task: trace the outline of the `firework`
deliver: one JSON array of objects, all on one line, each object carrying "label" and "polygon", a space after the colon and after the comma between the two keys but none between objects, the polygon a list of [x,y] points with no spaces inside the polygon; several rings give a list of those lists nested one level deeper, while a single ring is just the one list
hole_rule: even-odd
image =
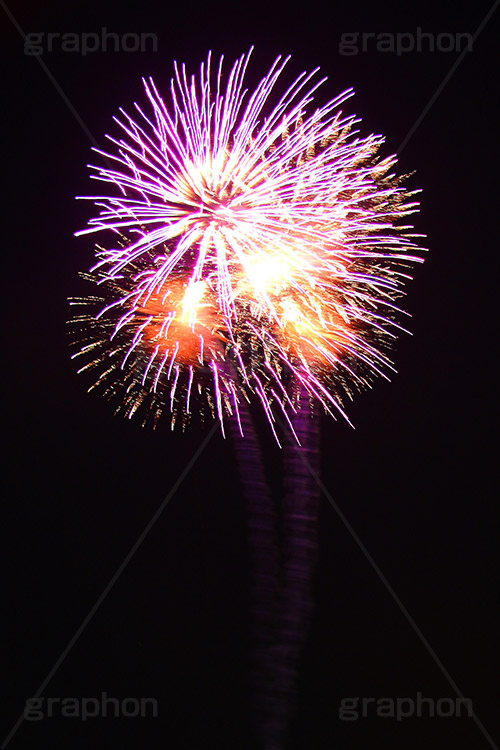
[{"label": "firework", "polygon": [[78,357],[88,358],[82,369],[95,371],[95,384],[118,398],[119,407],[128,417],[138,410],[155,421],[166,408],[185,422],[191,412],[193,394],[200,395],[197,412],[205,405],[223,422],[225,414],[238,416],[241,400],[257,395],[273,427],[276,407],[288,421],[287,410],[295,408],[289,383],[297,383],[330,413],[344,414],[343,397],[391,373],[390,346],[401,326],[397,302],[412,265],[418,261],[416,239],[405,219],[419,206],[392,171],[396,157],[379,158],[382,136],[358,137],[355,116],[344,116],[339,108],[354,93],[349,89],[320,108],[313,103],[318,87],[327,79],[315,80],[317,71],[301,75],[276,95],[288,59],[278,58],[252,94],[243,88],[251,51],[235,62],[224,84],[222,57],[214,70],[210,54],[197,76],[188,77],[185,67],[176,65],[168,104],[150,79],[143,83],[151,112],[147,113],[136,104],[136,119],[123,112],[115,120],[122,132],[121,138],[107,137],[114,147],[109,153],[94,149],[106,159],[107,167],[91,167],[94,179],[106,185],[105,195],[86,196],[99,210],[80,234],[107,234],[106,248],[98,245],[96,262],[87,278],[97,283],[100,294],[72,301],[88,308],[74,319]]}]

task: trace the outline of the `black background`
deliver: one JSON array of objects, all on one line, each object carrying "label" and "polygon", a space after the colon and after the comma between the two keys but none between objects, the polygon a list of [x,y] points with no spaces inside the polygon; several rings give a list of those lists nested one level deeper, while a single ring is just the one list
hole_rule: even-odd
[{"label": "black background", "polygon": [[[402,337],[394,354],[398,375],[358,398],[348,413],[356,428],[322,418],[322,480],[491,736],[498,744],[498,513],[493,418],[497,392],[498,114],[498,15],[496,11],[402,152],[399,170],[416,170],[410,186],[422,188],[422,208],[414,223],[430,251],[407,291],[413,336]],[[198,427],[170,433],[168,420],[155,432],[114,416],[107,401],[87,392],[67,351],[67,297],[82,290],[76,273],[92,264],[92,238],[73,238],[91,214],[91,206],[73,198],[92,191],[85,164],[92,161],[89,139],[34,56],[24,55],[22,38],[2,9],[2,121],[5,131],[2,152],[2,327],[5,488],[2,505],[5,588],[2,737],[6,735],[100,595],[206,435]],[[248,710],[247,670],[250,569],[245,510],[230,442],[215,435],[44,691],[44,696],[156,697],[159,708],[157,719],[49,719],[23,722],[8,747],[100,747],[241,750],[255,747]],[[386,155],[395,152],[458,57],[458,52],[382,53],[373,47],[352,57],[339,54],[340,35],[347,32],[474,32],[492,6],[483,0],[470,4],[403,3],[284,4],[164,3],[55,2],[45,9],[35,2],[8,3],[23,32],[156,32],[157,53],[45,53],[41,58],[91,133],[100,144],[118,107],[144,101],[140,77],[152,74],[160,90],[168,90],[174,58],[196,68],[210,49],[231,61],[255,43],[248,83],[255,83],[279,53],[292,53],[289,76],[319,66],[328,79],[319,96],[325,101],[351,85],[357,94],[343,109],[363,117],[362,134],[384,133]],[[299,705],[290,748],[493,748],[472,718],[382,719],[373,714],[349,723],[338,718],[342,697],[453,697],[454,690],[332,508],[323,499],[320,522],[320,553],[314,584],[316,607],[303,657]],[[278,485],[281,456],[269,437],[263,437],[271,474]]]}]

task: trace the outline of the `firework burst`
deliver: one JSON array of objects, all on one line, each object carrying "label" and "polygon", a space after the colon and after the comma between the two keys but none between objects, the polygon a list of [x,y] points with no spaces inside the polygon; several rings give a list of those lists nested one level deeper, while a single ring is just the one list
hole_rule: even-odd
[{"label": "firework burst", "polygon": [[317,71],[299,76],[279,98],[274,95],[287,60],[279,57],[251,95],[243,88],[250,52],[237,60],[223,84],[222,59],[213,71],[210,54],[197,77],[187,75],[185,67],[176,67],[168,106],[151,80],[143,81],[151,113],[136,105],[136,120],[123,111],[115,120],[123,134],[119,140],[109,136],[113,152],[96,151],[106,159],[107,167],[91,167],[94,179],[109,186],[106,194],[85,197],[95,203],[98,213],[79,234],[108,233],[108,248],[98,246],[96,263],[87,278],[97,283],[102,294],[72,301],[88,308],[73,319],[78,357],[88,357],[84,367],[98,373],[94,383],[118,398],[119,406],[130,417],[137,409],[156,420],[165,408],[185,421],[191,410],[192,393],[199,393],[213,415],[238,414],[238,403],[256,393],[273,426],[275,405],[287,417],[287,405],[295,408],[289,382],[298,383],[330,413],[343,413],[342,398],[394,369],[387,353],[401,326],[398,300],[412,264],[419,260],[415,235],[404,221],[419,206],[392,170],[397,158],[379,158],[382,136],[358,137],[355,117],[344,117],[338,108],[354,93],[350,89],[318,109],[314,104],[315,91],[325,79],[314,82]]}]

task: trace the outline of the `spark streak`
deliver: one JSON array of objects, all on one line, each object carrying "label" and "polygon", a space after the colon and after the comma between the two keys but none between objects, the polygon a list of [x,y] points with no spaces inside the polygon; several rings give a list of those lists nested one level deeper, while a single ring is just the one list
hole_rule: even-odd
[{"label": "spark streak", "polygon": [[417,238],[405,218],[419,209],[393,169],[397,157],[379,158],[382,136],[359,137],[354,127],[359,120],[338,110],[353,94],[351,88],[314,110],[317,89],[326,79],[314,82],[317,71],[301,74],[273,104],[275,92],[289,58],[278,57],[251,95],[243,87],[252,49],[235,62],[224,85],[222,58],[214,75],[211,54],[197,76],[188,77],[185,66],[176,65],[168,105],[151,79],[143,80],[151,115],[136,104],[137,121],[123,110],[115,120],[123,136],[107,137],[114,149],[110,154],[96,149],[113,166],[91,167],[94,179],[110,188],[105,194],[89,196],[99,211],[77,235],[103,233],[113,240],[108,248],[96,247],[96,262],[87,278],[99,285],[103,295],[71,300],[90,309],[72,321],[79,333],[73,337],[83,356],[91,355],[90,369],[100,372],[97,380],[128,416],[142,408],[144,422],[152,415],[155,422],[165,408],[187,420],[193,382],[204,395],[211,414],[222,420],[238,407],[237,391],[247,400],[252,393],[259,398],[273,428],[273,405],[285,408],[287,384],[291,373],[328,412],[345,415],[341,399],[394,369],[387,351],[401,328],[397,303],[411,266],[421,261]]}]

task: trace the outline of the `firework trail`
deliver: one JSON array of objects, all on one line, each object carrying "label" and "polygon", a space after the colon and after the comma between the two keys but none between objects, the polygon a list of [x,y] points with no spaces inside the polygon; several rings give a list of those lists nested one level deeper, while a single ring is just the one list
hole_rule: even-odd
[{"label": "firework trail", "polygon": [[285,491],[283,507],[284,527],[283,539],[284,557],[284,575],[280,616],[280,644],[278,664],[282,677],[278,680],[279,698],[278,705],[282,706],[282,714],[275,719],[281,723],[279,734],[282,744],[276,747],[284,747],[289,723],[297,698],[299,660],[313,609],[311,582],[317,555],[317,537],[320,494],[319,488],[309,469],[319,474],[319,418],[317,406],[313,401],[310,407],[308,396],[299,393],[297,410],[291,417],[295,432],[300,443],[300,448],[289,440],[284,448],[284,477]]},{"label": "firework trail", "polygon": [[278,554],[278,521],[276,509],[268,487],[259,443],[248,405],[244,402],[240,408],[240,423],[234,418],[229,420],[229,431],[234,447],[240,471],[240,475],[247,506],[248,523],[252,570],[252,617],[251,630],[253,657],[251,664],[252,711],[256,733],[263,748],[268,748],[268,740],[276,735],[277,710],[284,703],[288,706],[287,695],[283,701],[275,683],[277,678],[283,677],[277,668],[277,660],[280,641],[279,604],[280,568]]},{"label": "firework trail", "polygon": [[[259,444],[247,403],[240,405],[240,421],[228,420],[229,433],[234,445],[248,507],[248,521],[253,573],[253,613],[252,632],[254,656],[252,667],[253,709],[257,734],[263,748],[276,750],[285,746],[290,720],[297,701],[298,663],[313,605],[310,586],[317,550],[317,524],[319,500],[319,488],[311,476],[308,466],[319,472],[319,423],[316,405],[297,391],[296,411],[291,413],[290,419],[301,447],[289,439],[284,446],[284,497],[282,507],[278,512],[269,491]],[[300,450],[306,461],[296,453]]]},{"label": "firework trail", "polygon": [[412,266],[420,260],[417,239],[406,219],[419,207],[393,170],[397,158],[377,155],[384,140],[380,135],[358,136],[356,117],[343,115],[340,108],[353,93],[350,89],[320,107],[314,104],[318,87],[327,79],[316,80],[316,72],[304,73],[275,94],[288,60],[278,57],[252,93],[243,87],[251,52],[236,60],[224,82],[222,57],[215,69],[210,54],[197,75],[188,77],[185,66],[176,66],[167,104],[151,79],[143,80],[149,112],[136,105],[134,118],[122,110],[115,120],[122,135],[109,137],[111,152],[96,150],[109,166],[92,168],[95,181],[106,186],[106,192],[87,197],[99,211],[78,234],[99,234],[107,239],[96,247],[96,263],[85,277],[94,284],[95,294],[70,300],[83,308],[72,320],[75,356],[93,376],[91,388],[99,387],[128,418],[136,413],[155,424],[165,410],[184,426],[193,413],[210,416],[230,427],[248,500],[257,576],[255,613],[261,640],[275,656],[269,686],[269,662],[260,669],[263,714],[274,700],[274,715],[263,720],[263,746],[281,748],[293,702],[299,647],[311,609],[309,584],[316,547],[317,494],[296,451],[285,443],[285,469],[283,566],[279,571],[275,537],[275,516],[248,407],[253,400],[261,405],[278,443],[285,424],[313,468],[319,465],[317,420],[310,419],[310,407],[347,418],[343,403],[379,376],[387,378],[393,369],[389,349],[403,327],[398,303]]}]

